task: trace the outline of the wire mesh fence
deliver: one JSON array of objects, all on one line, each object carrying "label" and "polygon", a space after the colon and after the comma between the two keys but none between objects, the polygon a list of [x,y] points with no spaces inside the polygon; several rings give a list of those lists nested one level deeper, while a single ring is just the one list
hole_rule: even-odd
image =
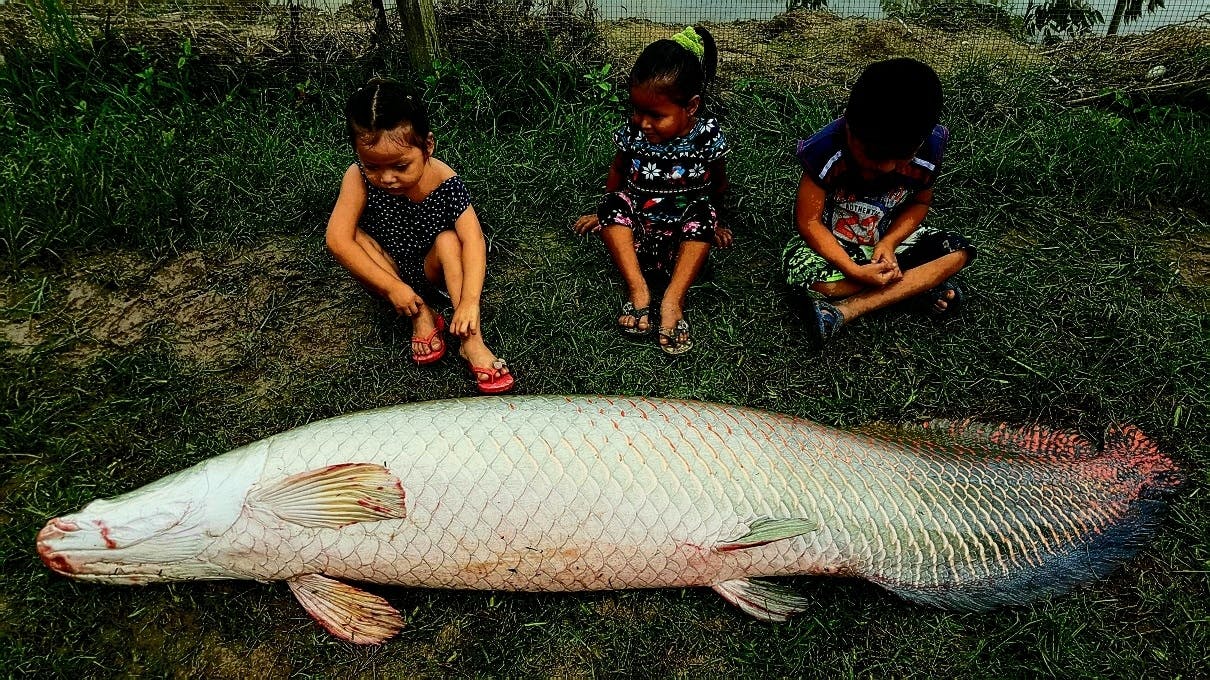
[{"label": "wire mesh fence", "polygon": [[[720,52],[720,74],[738,77],[770,77],[796,85],[844,84],[863,63],[891,56],[914,56],[941,68],[973,56],[1027,66],[1046,59],[1089,77],[1087,87],[1072,89],[1071,101],[1092,96],[1107,86],[1163,92],[1178,88],[1203,92],[1210,86],[1210,0],[725,0],[435,0],[437,57],[454,59],[495,49],[552,47],[611,62],[622,70],[644,45],[694,23],[704,23],[712,31]],[[400,10],[408,0],[233,0],[202,2],[184,0],[24,0],[0,4],[0,47],[47,41],[47,14],[62,11],[82,33],[116,37],[132,48],[167,53],[186,51],[223,62],[227,68],[288,66],[303,73],[402,54],[408,46]]]}]

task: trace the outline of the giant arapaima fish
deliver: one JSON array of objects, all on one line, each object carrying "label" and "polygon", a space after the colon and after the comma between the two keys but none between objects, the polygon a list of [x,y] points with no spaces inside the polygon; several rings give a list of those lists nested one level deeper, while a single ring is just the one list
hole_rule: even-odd
[{"label": "giant arapaima fish", "polygon": [[285,580],[310,615],[330,632],[354,643],[378,643],[398,632],[404,621],[390,604],[347,581],[417,587],[549,591],[708,586],[750,615],[776,622],[808,606],[805,598],[766,577],[802,574],[838,574],[868,579],[911,601],[968,611],[1025,602],[1101,577],[1130,557],[1151,534],[1165,494],[1182,483],[1178,467],[1133,426],[1110,428],[1100,449],[1074,433],[937,421],[918,426],[849,432],[770,412],[687,401],[631,398],[534,396],[466,399],[410,404],[323,420],[247,445],[114,499],[94,501],[81,511],[50,520],[36,538],[39,555],[55,572],[90,581],[133,584],[192,579]]}]

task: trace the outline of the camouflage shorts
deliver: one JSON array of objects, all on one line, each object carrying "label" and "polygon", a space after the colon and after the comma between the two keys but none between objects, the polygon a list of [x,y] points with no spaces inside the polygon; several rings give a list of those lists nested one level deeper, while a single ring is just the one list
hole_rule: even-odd
[{"label": "camouflage shorts", "polygon": [[[846,277],[823,257],[809,247],[801,237],[794,237],[784,248],[782,258],[787,284],[814,298],[824,298],[822,294],[810,288],[811,284],[840,281]],[[901,270],[906,271],[954,252],[965,250],[974,259],[976,252],[965,237],[958,234],[921,227],[896,248],[895,252]],[[841,241],[842,246],[853,261],[859,264],[869,264],[873,246],[861,246]]]}]

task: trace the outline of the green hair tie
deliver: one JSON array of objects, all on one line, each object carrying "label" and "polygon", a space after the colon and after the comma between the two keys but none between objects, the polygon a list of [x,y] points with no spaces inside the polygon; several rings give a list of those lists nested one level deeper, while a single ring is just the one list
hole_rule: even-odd
[{"label": "green hair tie", "polygon": [[701,36],[700,36],[692,26],[686,28],[681,32],[673,35],[671,39],[692,53],[699,59],[703,58],[705,51],[705,45]]}]

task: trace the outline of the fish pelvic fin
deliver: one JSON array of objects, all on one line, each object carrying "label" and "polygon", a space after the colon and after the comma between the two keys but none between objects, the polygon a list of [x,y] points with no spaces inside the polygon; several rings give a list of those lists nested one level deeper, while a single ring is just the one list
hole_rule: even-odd
[{"label": "fish pelvic fin", "polygon": [[784,622],[791,616],[805,611],[810,602],[807,598],[790,588],[767,581],[754,579],[732,579],[714,585],[711,587],[727,601],[753,617],[768,622]]},{"label": "fish pelvic fin", "polygon": [[402,615],[383,598],[337,580],[318,574],[306,574],[286,581],[292,592],[310,616],[331,634],[350,643],[366,645],[377,645],[396,635],[404,626]]},{"label": "fish pelvic fin", "polygon": [[295,474],[251,492],[247,501],[252,508],[266,512],[290,523],[309,528],[337,528],[360,522],[406,518],[405,492],[399,479],[383,466],[365,463],[347,463]]},{"label": "fish pelvic fin", "polygon": [[759,518],[750,523],[747,532],[736,538],[726,540],[715,546],[715,551],[724,552],[760,546],[780,540],[792,538],[815,531],[819,526],[818,522],[800,518],[785,518],[781,519],[765,518]]}]

